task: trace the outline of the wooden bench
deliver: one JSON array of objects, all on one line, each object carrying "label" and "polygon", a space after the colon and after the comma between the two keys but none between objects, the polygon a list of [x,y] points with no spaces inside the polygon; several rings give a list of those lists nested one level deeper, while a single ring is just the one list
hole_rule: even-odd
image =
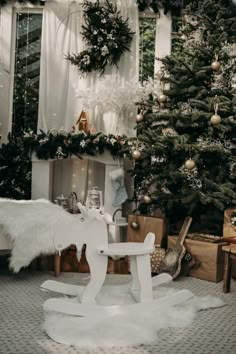
[{"label": "wooden bench", "polygon": [[229,244],[231,245],[223,246],[222,250],[225,252],[225,264],[224,271],[223,288],[223,292],[226,293],[230,292],[231,273],[232,269],[232,260],[236,260],[236,244]]}]

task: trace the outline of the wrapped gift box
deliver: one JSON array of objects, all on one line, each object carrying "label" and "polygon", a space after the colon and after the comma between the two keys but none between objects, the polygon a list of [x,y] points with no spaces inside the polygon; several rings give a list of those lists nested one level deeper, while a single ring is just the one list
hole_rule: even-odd
[{"label": "wrapped gift box", "polygon": [[[217,243],[194,240],[186,238],[184,244],[186,251],[190,252],[190,254],[196,258],[196,260],[199,264],[197,268],[192,268],[189,273],[190,276],[198,278],[204,280],[215,282],[221,281],[223,279],[224,267],[224,253],[221,248],[228,243],[224,242],[219,242]],[[177,240],[177,236],[168,236],[168,247],[173,248]]]},{"label": "wrapped gift box", "polygon": [[[232,216],[234,212],[236,216],[236,209],[228,209],[224,211],[224,218],[223,233],[223,237],[227,239],[224,240],[230,243],[231,243],[230,237],[231,239],[232,237],[232,243],[234,243],[233,237],[235,240],[236,236],[236,225],[232,225]],[[235,278],[236,278],[236,261],[233,260],[232,263],[232,277]]]},{"label": "wrapped gift box", "polygon": [[236,209],[228,209],[224,211],[224,218],[223,233],[223,237],[236,237],[236,226],[232,225],[232,214],[235,213],[236,215]]},{"label": "wrapped gift box", "polygon": [[[165,218],[159,218],[150,216],[138,215],[129,215],[128,218],[128,229],[127,234],[129,243],[130,242],[143,242],[148,232],[153,232],[155,235],[155,244],[161,246],[159,247],[166,248],[167,246],[168,224],[168,220]],[[132,222],[136,222],[140,226],[136,229],[132,228]]]}]

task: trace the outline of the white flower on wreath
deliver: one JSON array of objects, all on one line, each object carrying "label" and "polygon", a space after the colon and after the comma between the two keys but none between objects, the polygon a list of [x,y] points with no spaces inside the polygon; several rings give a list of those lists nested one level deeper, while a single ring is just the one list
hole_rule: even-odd
[{"label": "white flower on wreath", "polygon": [[105,44],[101,49],[101,55],[103,56],[107,56],[105,55],[109,54],[109,50],[107,46]]},{"label": "white flower on wreath", "polygon": [[89,55],[85,55],[82,60],[83,63],[87,65],[89,65],[91,61],[90,58],[90,56]]},{"label": "white flower on wreath", "polygon": [[83,140],[80,142],[80,146],[83,148],[84,148],[86,144],[85,140]]},{"label": "white flower on wreath", "polygon": [[39,140],[39,144],[42,145],[48,142],[49,139],[46,137],[47,138],[41,139]]},{"label": "white flower on wreath", "polygon": [[113,146],[116,141],[116,139],[112,138],[111,137],[110,142]]}]

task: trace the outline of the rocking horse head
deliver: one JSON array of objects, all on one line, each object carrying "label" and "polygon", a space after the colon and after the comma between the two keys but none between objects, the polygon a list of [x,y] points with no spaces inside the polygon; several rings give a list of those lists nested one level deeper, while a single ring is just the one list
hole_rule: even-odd
[{"label": "rocking horse head", "polygon": [[103,216],[95,209],[88,209],[80,204],[78,205],[81,212],[80,214],[71,214],[67,212],[60,207],[46,200],[24,201],[6,200],[0,198],[0,225],[4,231],[12,241],[12,250],[10,260],[10,267],[14,272],[18,272],[21,268],[29,265],[31,261],[41,254],[54,254],[67,248],[74,243],[79,251],[84,243],[90,248],[94,247],[98,244],[105,244],[108,242],[107,229]]},{"label": "rocking horse head", "polygon": [[108,242],[107,228],[103,217],[97,209],[90,209],[84,206],[80,203],[77,203],[78,207],[80,211],[80,214],[71,215],[71,219],[60,225],[56,225],[54,231],[54,237],[53,235],[55,249],[59,252],[74,243],[79,251],[85,243],[88,247],[97,246],[97,244],[103,244]]}]

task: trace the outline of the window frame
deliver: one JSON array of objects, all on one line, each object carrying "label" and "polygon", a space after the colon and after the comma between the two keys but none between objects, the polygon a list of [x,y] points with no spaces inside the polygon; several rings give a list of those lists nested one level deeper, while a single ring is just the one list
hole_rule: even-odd
[{"label": "window frame", "polygon": [[11,49],[10,78],[10,82],[9,107],[10,105],[9,114],[9,121],[11,126],[9,131],[12,133],[13,129],[13,123],[14,125],[13,118],[13,107],[14,89],[15,67],[16,42],[17,15],[18,13],[25,14],[42,14],[43,17],[43,6],[36,6],[29,4],[26,7],[25,5],[21,7],[16,6],[13,8],[12,17],[12,26],[11,45]]}]

